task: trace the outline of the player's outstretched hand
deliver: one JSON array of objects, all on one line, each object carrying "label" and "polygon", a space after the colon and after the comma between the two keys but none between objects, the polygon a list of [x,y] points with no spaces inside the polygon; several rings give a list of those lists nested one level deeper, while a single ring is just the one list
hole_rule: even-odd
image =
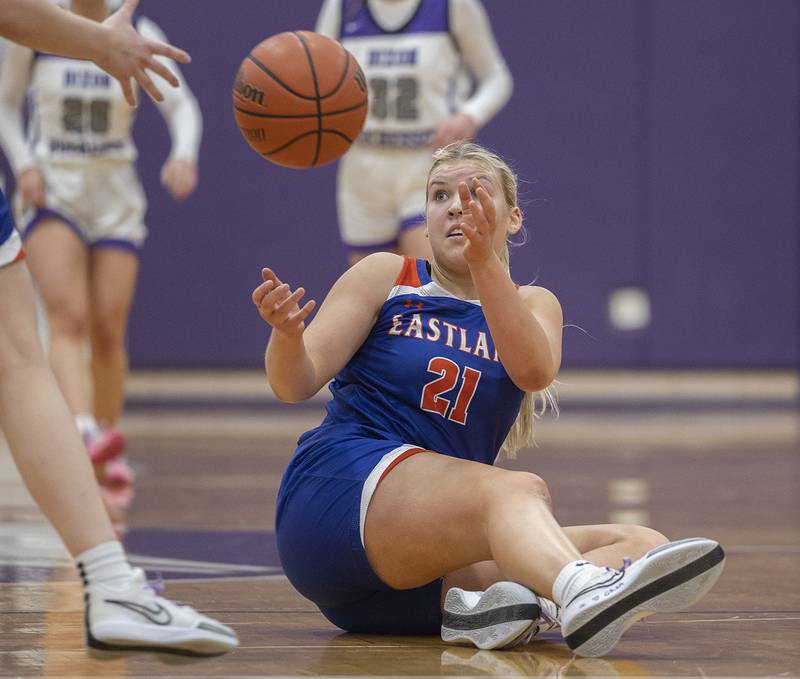
[{"label": "player's outstretched hand", "polygon": [[456,113],[443,121],[436,130],[430,142],[430,146],[435,149],[445,146],[453,142],[472,139],[477,132],[478,127],[474,120],[468,115],[463,113]]},{"label": "player's outstretched hand", "polygon": [[122,6],[102,23],[110,32],[109,48],[95,60],[98,66],[120,81],[126,99],[131,106],[136,105],[136,95],[130,79],[134,77],[155,102],[163,100],[163,95],[147,73],[149,69],[175,87],[179,84],[177,78],[166,66],[155,59],[156,55],[166,56],[181,63],[188,63],[190,59],[189,54],[168,44],[143,38],[132,26],[132,16],[139,0],[125,0]]},{"label": "player's outstretched hand", "polygon": [[463,251],[465,259],[470,266],[478,265],[486,261],[493,253],[493,241],[497,226],[495,205],[485,188],[481,185],[478,179],[474,177],[470,180],[474,197],[466,182],[461,182],[458,187],[462,208],[462,221],[461,226],[466,240]]},{"label": "player's outstretched hand", "polygon": [[301,335],[305,327],[304,321],[316,305],[315,300],[309,300],[301,309],[299,303],[305,294],[305,290],[301,287],[293,291],[288,284],[281,282],[271,269],[263,268],[261,272],[262,282],[252,293],[252,300],[263,320],[269,324],[274,330],[289,336]]},{"label": "player's outstretched hand", "polygon": [[20,172],[16,179],[17,189],[22,201],[23,207],[27,208],[32,207],[40,208],[45,206],[46,202],[45,187],[44,179],[40,170],[34,167],[29,167]]},{"label": "player's outstretched hand", "polygon": [[161,183],[169,192],[175,200],[183,200],[191,194],[196,187],[198,179],[197,163],[193,159],[176,157],[167,159],[161,171]]}]

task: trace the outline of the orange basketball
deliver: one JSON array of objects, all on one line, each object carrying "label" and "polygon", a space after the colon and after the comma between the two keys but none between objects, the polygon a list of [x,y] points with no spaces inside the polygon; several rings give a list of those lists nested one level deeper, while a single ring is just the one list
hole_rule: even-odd
[{"label": "orange basketball", "polygon": [[309,31],[292,31],[275,35],[256,45],[242,63],[237,73],[233,89],[234,114],[239,128],[249,145],[266,159],[279,165],[295,168],[307,168],[331,162],[345,153],[361,131],[368,109],[368,96],[365,76],[353,56],[339,43],[325,36]]}]

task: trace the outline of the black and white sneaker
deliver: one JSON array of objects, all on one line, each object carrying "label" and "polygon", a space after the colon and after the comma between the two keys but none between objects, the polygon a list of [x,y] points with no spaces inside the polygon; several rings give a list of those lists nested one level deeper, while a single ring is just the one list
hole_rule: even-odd
[{"label": "black and white sneaker", "polygon": [[103,650],[144,650],[204,656],[221,654],[237,646],[239,638],[232,629],[198,612],[193,607],[180,605],[160,596],[147,584],[144,572],[140,569],[134,569],[134,576],[126,587],[119,589],[102,584],[87,585],[84,596],[87,642],[90,647]]},{"label": "black and white sneaker", "polygon": [[604,655],[614,648],[623,633],[637,620],[657,612],[674,612],[690,606],[704,596],[712,587],[722,572],[725,556],[722,547],[715,541],[704,538],[691,538],[666,544],[653,549],[628,567],[621,570],[601,568],[587,562],[574,577],[577,581],[567,584],[567,591],[578,591],[563,605],[561,621],[562,634],[569,647],[579,656],[597,657]]},{"label": "black and white sneaker", "polygon": [[536,630],[534,628],[540,617],[541,611],[538,598],[532,591],[519,584],[511,582],[496,582],[484,592],[472,592],[453,587],[447,592],[444,603],[441,633],[442,640],[449,643],[471,644],[480,649],[508,648],[527,642]]}]

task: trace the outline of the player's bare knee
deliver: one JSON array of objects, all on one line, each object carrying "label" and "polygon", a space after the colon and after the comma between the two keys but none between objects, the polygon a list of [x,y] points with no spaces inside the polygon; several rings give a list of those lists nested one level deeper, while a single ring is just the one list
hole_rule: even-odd
[{"label": "player's bare knee", "polygon": [[51,334],[74,339],[85,339],[89,332],[89,315],[87,306],[74,302],[67,302],[48,307],[47,314]]},{"label": "player's bare knee", "polygon": [[610,544],[617,543],[626,543],[632,551],[639,554],[643,554],[653,548],[669,542],[668,538],[659,532],[648,527],[644,526],[629,524],[618,524],[607,527],[612,533],[612,540]]},{"label": "player's bare knee", "polygon": [[653,548],[668,543],[669,539],[661,533],[651,528],[644,526],[630,526],[634,538],[644,551],[648,551]]},{"label": "player's bare knee", "polygon": [[516,491],[523,494],[542,500],[550,507],[552,507],[552,499],[546,482],[539,476],[533,473],[525,472],[510,472],[507,481],[507,487],[506,492]]},{"label": "player's bare knee", "polygon": [[101,315],[92,322],[91,335],[92,351],[99,353],[110,353],[115,351],[124,344],[124,322],[114,317]]}]

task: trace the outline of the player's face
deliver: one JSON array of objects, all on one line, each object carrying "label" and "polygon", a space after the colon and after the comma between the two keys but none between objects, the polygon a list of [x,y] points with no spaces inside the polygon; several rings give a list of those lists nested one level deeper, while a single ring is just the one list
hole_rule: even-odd
[{"label": "player's face", "polygon": [[462,207],[458,187],[461,182],[466,182],[474,201],[479,203],[472,180],[474,176],[487,192],[495,207],[497,227],[493,237],[495,252],[501,252],[506,238],[521,227],[519,208],[510,209],[507,205],[500,180],[494,170],[472,162],[462,162],[437,167],[430,177],[427,190],[426,219],[428,235],[433,253],[437,260],[443,259],[455,261],[460,258],[463,262],[462,251],[467,239],[458,227],[463,219]]}]

